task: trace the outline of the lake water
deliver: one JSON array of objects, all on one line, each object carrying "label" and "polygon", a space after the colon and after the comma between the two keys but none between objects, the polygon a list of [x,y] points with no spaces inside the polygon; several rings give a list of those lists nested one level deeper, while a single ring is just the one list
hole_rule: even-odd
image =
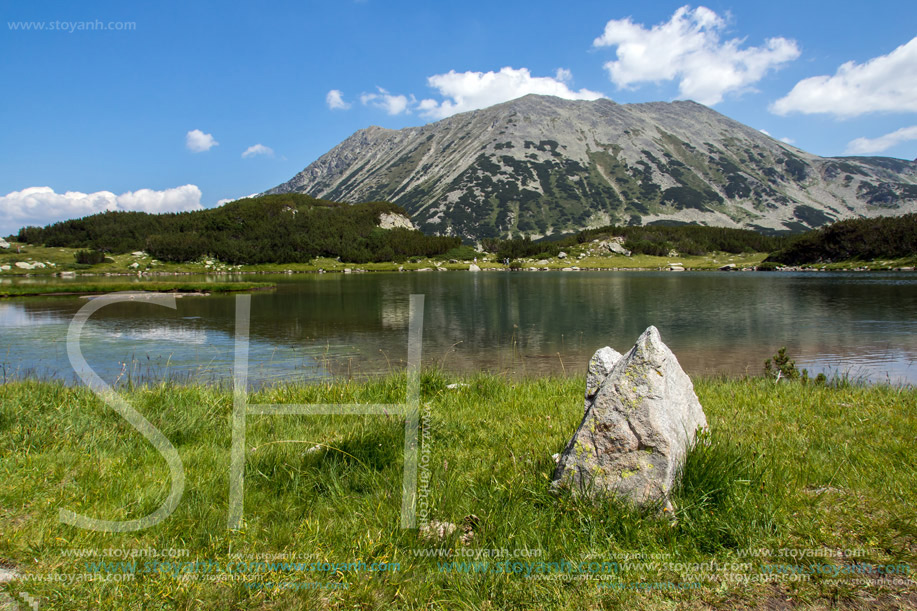
[{"label": "lake water", "polygon": [[[338,376],[364,377],[405,367],[410,294],[425,295],[422,363],[460,372],[485,371],[517,375],[582,372],[592,352],[606,344],[625,352],[648,325],[655,325],[689,374],[761,374],[763,361],[782,346],[809,373],[844,373],[859,379],[917,384],[917,274],[897,273],[552,272],[548,273],[468,272],[247,276],[243,279],[277,281],[277,290],[253,293],[251,300],[250,379],[257,383]],[[213,382],[230,380],[233,362],[235,295],[178,298],[176,310],[138,302],[108,305],[92,316],[83,333],[82,350],[89,364],[107,381],[154,381],[166,377]],[[73,296],[0,300],[0,368],[5,379],[28,375],[72,381],[76,378],[67,356],[66,339],[71,319],[88,300]]]}]

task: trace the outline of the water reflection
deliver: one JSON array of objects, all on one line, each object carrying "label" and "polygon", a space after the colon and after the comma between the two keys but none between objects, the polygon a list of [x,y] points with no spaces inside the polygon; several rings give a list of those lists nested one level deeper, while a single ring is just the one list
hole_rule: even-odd
[{"label": "water reflection", "polygon": [[[313,380],[335,375],[370,375],[404,367],[410,293],[425,294],[424,363],[459,371],[488,371],[527,374],[581,371],[594,350],[604,345],[626,350],[647,326],[654,323],[689,374],[759,374],[764,360],[782,346],[811,372],[848,372],[868,379],[917,382],[917,278],[903,274],[788,274],[604,272],[582,273],[456,273],[277,276],[278,290],[252,295],[251,362],[253,380],[265,382],[298,378]],[[107,380],[125,376],[125,362],[154,379],[172,374],[210,381],[229,379],[232,365],[235,297],[180,298],[176,311],[139,302],[108,305],[92,317],[82,347],[89,363]],[[72,377],[63,342],[70,320],[85,300],[59,297],[21,299],[0,303],[0,365],[13,372],[51,371],[64,380]]]}]

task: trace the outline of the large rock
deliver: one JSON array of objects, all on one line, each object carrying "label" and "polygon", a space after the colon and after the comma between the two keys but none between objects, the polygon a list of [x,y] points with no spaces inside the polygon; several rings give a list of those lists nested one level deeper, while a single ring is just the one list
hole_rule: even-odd
[{"label": "large rock", "polygon": [[410,219],[402,215],[394,213],[381,213],[379,217],[379,227],[383,229],[403,228],[405,229],[414,230],[415,228]]},{"label": "large rock", "polygon": [[625,256],[631,256],[631,251],[623,247],[623,238],[615,238],[609,241],[604,242],[604,246],[613,254],[619,254]]},{"label": "large rock", "polygon": [[2,238],[0,238],[0,248],[5,249],[9,249],[10,245],[7,241]]},{"label": "large rock", "polygon": [[586,412],[582,422],[561,456],[554,474],[553,486],[569,488],[578,493],[595,494],[614,494],[640,505],[658,502],[671,509],[668,497],[678,470],[695,439],[697,430],[708,426],[703,410],[694,392],[690,378],[684,373],[675,356],[662,341],[656,328],[650,325],[626,355],[616,360],[590,401],[589,394],[602,370],[615,356],[610,349],[599,350],[590,362],[590,376],[587,380]]}]

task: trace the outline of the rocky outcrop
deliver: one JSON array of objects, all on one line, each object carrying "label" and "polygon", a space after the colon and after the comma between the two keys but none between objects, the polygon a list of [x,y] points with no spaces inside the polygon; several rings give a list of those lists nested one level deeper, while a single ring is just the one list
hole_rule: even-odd
[{"label": "rocky outcrop", "polygon": [[399,214],[389,213],[381,213],[379,219],[379,227],[383,229],[403,228],[411,230],[414,230],[415,228],[411,220],[404,216]]},{"label": "rocky outcrop", "polygon": [[[569,488],[578,494],[615,494],[636,504],[660,503],[671,509],[669,494],[678,471],[695,440],[697,431],[707,427],[705,414],[694,392],[690,378],[685,374],[671,350],[663,343],[656,328],[651,325],[626,355],[617,359],[609,348],[599,350],[590,362],[586,393],[586,412],[581,424],[561,455],[554,476],[553,488]],[[602,372],[610,364],[611,368],[600,382]]]},{"label": "rocky outcrop", "polygon": [[615,239],[604,243],[604,245],[610,253],[626,256],[631,256],[631,251],[623,247],[623,240],[619,239]]},{"label": "rocky outcrop", "polygon": [[2,238],[0,238],[0,248],[5,249],[9,249],[10,245],[7,241]]}]

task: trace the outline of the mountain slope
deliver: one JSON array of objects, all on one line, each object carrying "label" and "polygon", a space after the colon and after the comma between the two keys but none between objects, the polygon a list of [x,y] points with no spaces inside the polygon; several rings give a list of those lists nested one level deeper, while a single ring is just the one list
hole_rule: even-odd
[{"label": "mountain slope", "polygon": [[609,100],[571,101],[553,97],[531,95],[485,109],[456,115],[425,126],[394,130],[372,127],[358,131],[291,179],[266,193],[298,192],[338,201],[353,202],[377,200],[393,201],[408,210],[423,231],[475,239],[521,234],[538,237],[612,223],[684,222],[785,231],[816,227],[841,218],[897,214],[917,211],[917,162],[875,157],[821,158],[794,148],[692,101],[620,105]]}]

